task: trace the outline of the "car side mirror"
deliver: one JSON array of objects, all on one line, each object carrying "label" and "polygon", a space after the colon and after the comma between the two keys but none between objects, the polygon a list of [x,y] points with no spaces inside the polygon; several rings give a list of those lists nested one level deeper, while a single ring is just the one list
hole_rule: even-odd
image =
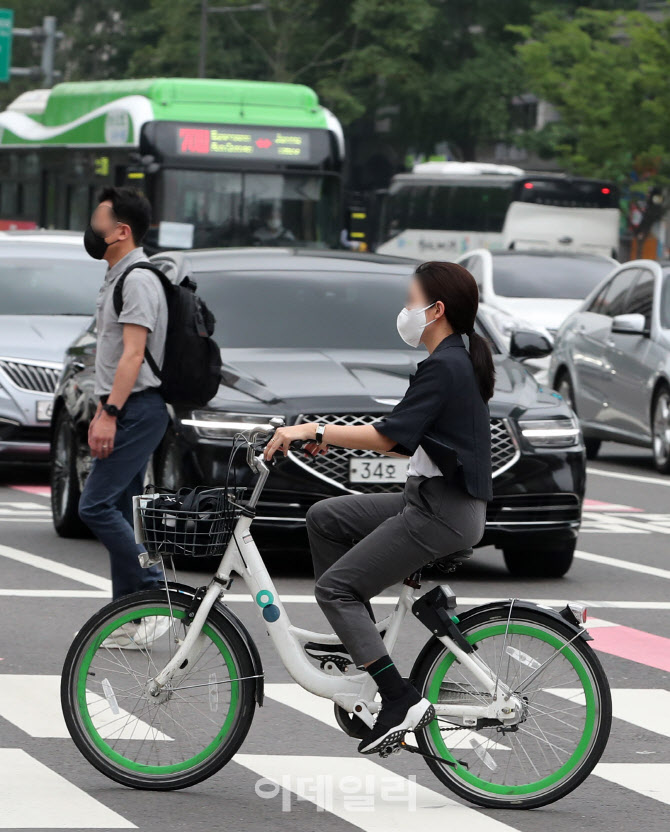
[{"label": "car side mirror", "polygon": [[518,329],[511,332],[509,353],[511,357],[521,360],[544,357],[550,354],[553,350],[553,343],[542,333],[537,331]]},{"label": "car side mirror", "polygon": [[645,327],[645,316],[640,313],[629,313],[627,314],[620,314],[613,317],[611,329],[611,333],[630,334],[645,334],[647,331]]}]

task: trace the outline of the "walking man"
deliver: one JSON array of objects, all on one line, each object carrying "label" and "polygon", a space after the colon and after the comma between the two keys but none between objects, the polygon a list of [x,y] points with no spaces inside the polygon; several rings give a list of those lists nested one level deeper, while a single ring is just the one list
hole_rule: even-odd
[{"label": "walking man", "polygon": [[[122,289],[123,306],[120,315],[116,314],[113,298],[114,287],[121,275],[133,264],[148,259],[140,245],[150,225],[151,210],[147,199],[133,188],[111,187],[103,190],[84,236],[84,245],[91,258],[107,260],[108,269],[97,299],[97,343],[95,363],[95,394],[99,399],[96,412],[89,426],[88,441],[93,459],[92,467],[79,502],[79,515],[109,551],[113,599],[144,589],[152,588],[162,581],[162,571],[157,565],[146,569],[140,566],[137,555],[145,550],[135,542],[132,515],[132,496],[142,492],[147,463],[163,436],[169,420],[166,404],[158,389],[161,381],[144,359],[146,346],[160,370],[163,362],[168,315],[165,292],[156,275],[146,269],[136,268],[125,277]],[[136,626],[129,621],[123,634],[118,631],[107,639],[111,646],[134,648]],[[146,641],[147,633],[140,640]]]}]

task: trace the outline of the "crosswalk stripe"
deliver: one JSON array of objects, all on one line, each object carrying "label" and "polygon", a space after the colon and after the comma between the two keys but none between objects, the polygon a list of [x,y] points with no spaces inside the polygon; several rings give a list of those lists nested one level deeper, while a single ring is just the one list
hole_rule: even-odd
[{"label": "crosswalk stripe", "polygon": [[0,749],[0,829],[104,829],[139,828],[95,799],[60,775],[21,749]]},{"label": "crosswalk stripe", "polygon": [[317,806],[318,810],[327,811],[366,832],[406,832],[409,823],[423,832],[441,832],[464,825],[468,832],[510,832],[515,828],[417,783],[414,776],[406,778],[370,760],[347,757],[282,755],[259,755],[238,753],[232,759],[259,776],[255,789],[258,796],[273,799],[281,789],[282,811],[290,811],[292,794]]},{"label": "crosswalk stripe", "polygon": [[[630,763],[622,764],[600,763],[595,766],[594,772],[597,776],[642,795],[664,803],[670,805],[670,790],[667,785],[670,781],[670,763]],[[638,828],[644,828],[645,823],[641,820]]]},{"label": "crosswalk stripe", "polygon": [[[334,706],[332,700],[317,696],[294,683],[265,684],[264,689],[267,696],[281,703],[336,729],[341,730],[334,716]],[[487,750],[508,750],[508,746],[493,742],[489,738],[467,729],[451,732],[445,739],[449,748],[463,748],[472,749],[467,738],[477,738],[488,741]],[[417,746],[413,733],[408,733],[405,740],[408,744]]]},{"label": "crosswalk stripe", "polygon": [[[650,732],[657,733],[670,738],[670,691],[662,689],[630,689],[616,688],[611,690],[612,700],[613,716]],[[574,702],[584,704],[584,696],[580,689],[566,688],[552,688],[551,693]]]},{"label": "crosswalk stripe", "polygon": [[[42,738],[70,738],[63,716],[60,703],[60,675],[29,675],[7,674],[0,676],[0,715],[30,736]],[[90,691],[87,694],[87,701],[96,727],[103,738],[171,741],[172,738],[126,712],[123,708],[118,707],[118,713],[114,714],[104,698]]]},{"label": "crosswalk stripe", "polygon": [[30,566],[47,571],[97,589],[111,591],[111,580],[99,576],[79,568],[69,566],[63,563],[4,545],[0,543],[0,556],[5,557]]}]

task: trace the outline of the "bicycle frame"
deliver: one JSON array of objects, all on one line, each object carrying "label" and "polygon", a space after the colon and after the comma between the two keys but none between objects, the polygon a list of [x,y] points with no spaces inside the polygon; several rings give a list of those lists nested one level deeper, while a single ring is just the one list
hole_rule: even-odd
[{"label": "bicycle frame", "polygon": [[[374,698],[378,686],[366,672],[334,675],[314,666],[303,649],[304,642],[339,643],[341,639],[334,633],[326,634],[293,626],[250,532],[252,517],[240,515],[224,554],[184,639],[172,657],[150,684],[149,690],[154,696],[163,687],[181,676],[179,669],[187,657],[194,661],[202,648],[201,631],[212,607],[231,585],[235,572],[244,581],[266,625],[266,629],[287,671],[297,684],[314,694],[331,700],[348,712],[353,713],[371,727],[374,721],[372,716],[381,706]],[[464,671],[492,697],[490,704],[468,705],[438,703],[434,705],[437,716],[457,717],[464,726],[476,724],[478,719],[489,718],[510,722],[517,707],[521,705],[491,669],[475,653],[465,653],[448,635],[437,637],[452,652]],[[386,629],[384,643],[390,656],[406,616],[416,598],[410,585],[403,584],[395,610],[376,624],[378,630]],[[269,473],[262,454],[252,455],[254,468],[260,475],[247,506],[255,507]]]}]

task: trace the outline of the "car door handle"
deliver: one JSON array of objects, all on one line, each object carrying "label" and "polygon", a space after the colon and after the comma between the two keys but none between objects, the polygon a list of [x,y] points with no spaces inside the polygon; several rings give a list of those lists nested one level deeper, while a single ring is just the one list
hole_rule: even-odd
[{"label": "car door handle", "polygon": [[614,340],[610,338],[606,340],[606,346],[610,348],[614,348],[616,345]]}]

